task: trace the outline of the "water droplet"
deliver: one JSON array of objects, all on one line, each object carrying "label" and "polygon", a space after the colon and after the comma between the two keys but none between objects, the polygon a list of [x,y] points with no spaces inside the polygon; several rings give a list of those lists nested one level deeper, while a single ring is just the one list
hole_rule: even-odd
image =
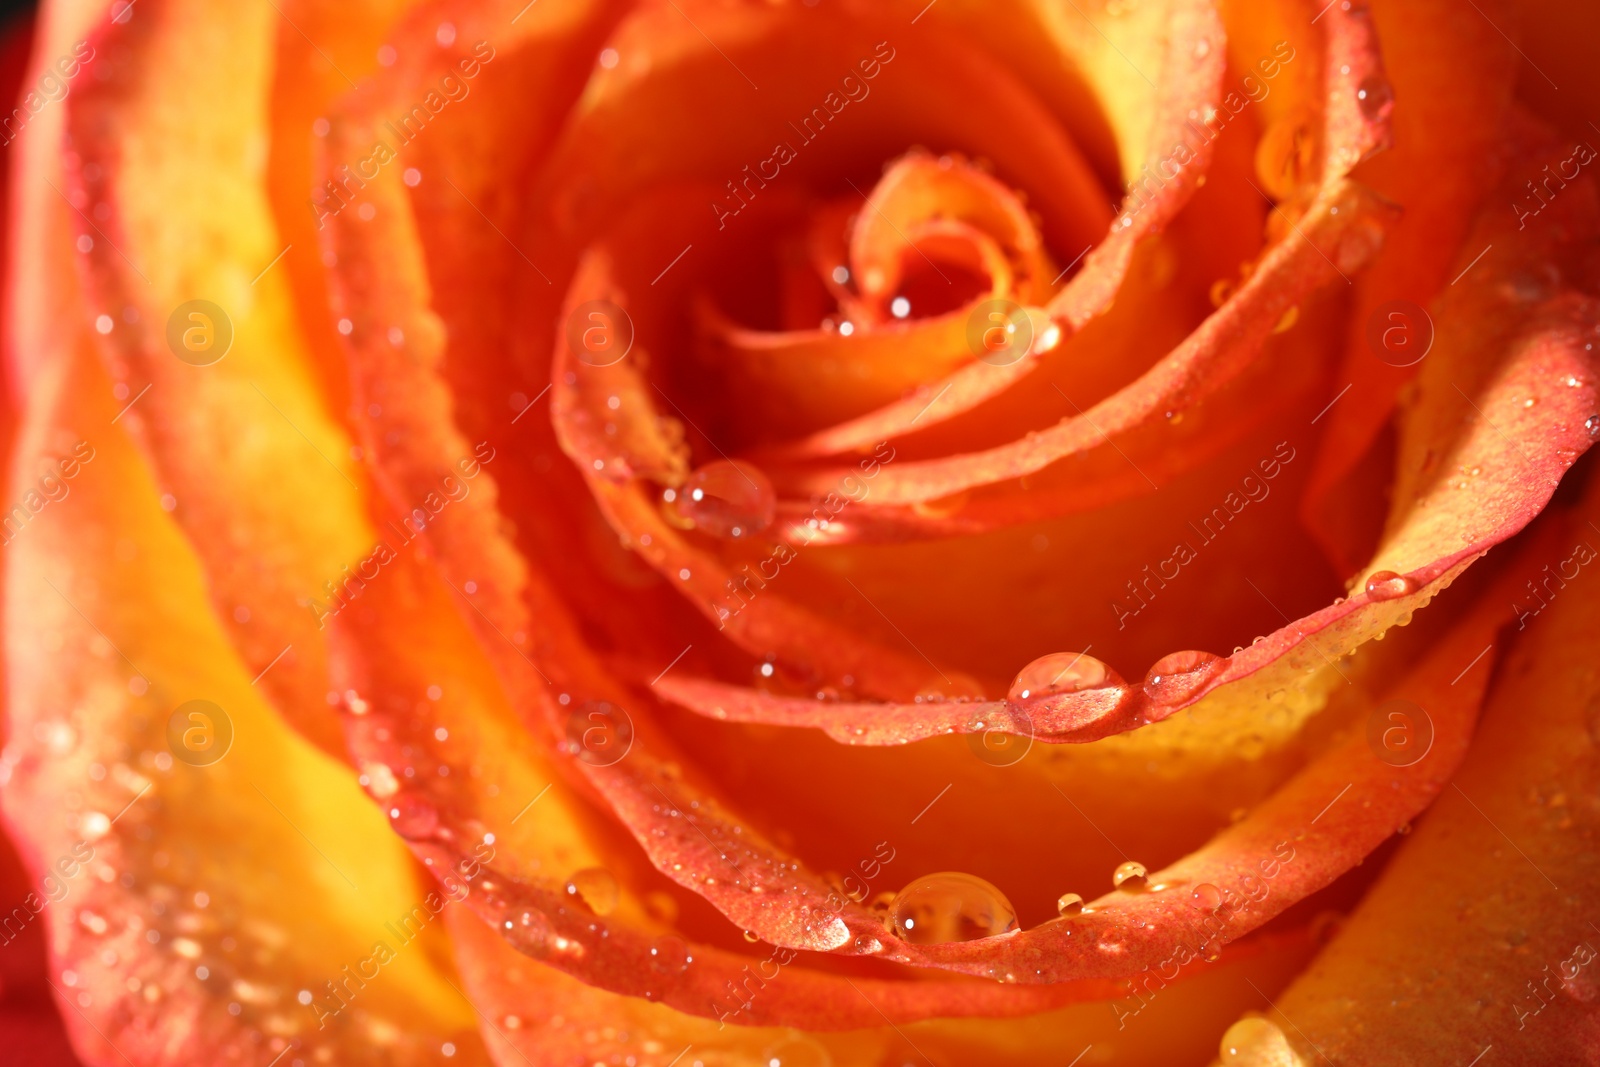
[{"label": "water droplet", "polygon": [[1374,572],[1365,582],[1365,591],[1372,600],[1390,600],[1409,594],[1415,590],[1415,585],[1410,579],[1395,572],[1386,570]]},{"label": "water droplet", "polygon": [[1228,278],[1221,278],[1214,281],[1210,287],[1208,293],[1210,301],[1214,307],[1221,308],[1232,295],[1236,287],[1235,282]]},{"label": "water droplet", "polygon": [[1007,694],[1010,700],[1027,700],[1097,688],[1113,687],[1123,683],[1123,679],[1101,661],[1078,653],[1054,653],[1039,658],[1028,664],[1018,673]]},{"label": "water droplet", "polygon": [[1159,659],[1150,669],[1143,684],[1144,691],[1152,701],[1169,704],[1177,703],[1191,696],[1222,668],[1223,661],[1221,657],[1207,652],[1190,650],[1172,653]]},{"label": "water droplet", "polygon": [[1017,927],[1016,911],[998,888],[976,876],[958,872],[940,872],[915,880],[896,896],[890,912],[891,929],[898,937],[915,944],[938,944],[972,940],[1000,935]]},{"label": "water droplet", "polygon": [[1113,883],[1115,887],[1120,888],[1127,886],[1130,890],[1144,887],[1147,871],[1146,867],[1138,862],[1129,860],[1119,865],[1113,873]]},{"label": "water droplet", "polygon": [[761,1067],[833,1067],[833,1060],[829,1052],[817,1041],[804,1035],[782,1039],[779,1043],[768,1048],[757,1062]]},{"label": "water droplet", "polygon": [[1298,305],[1291,305],[1283,314],[1273,328],[1273,334],[1281,334],[1288,331],[1297,323],[1299,315]]},{"label": "water droplet", "polygon": [[1065,917],[1081,914],[1084,904],[1083,897],[1075,893],[1064,893],[1057,899],[1058,914]]},{"label": "water droplet", "polygon": [[1247,1016],[1234,1024],[1226,1031],[1220,1043],[1221,1062],[1229,1067],[1299,1067],[1301,1062],[1290,1046],[1282,1030],[1268,1020],[1257,1016]]},{"label": "water droplet", "polygon": [[1318,145],[1318,124],[1308,108],[1299,105],[1269,124],[1257,144],[1254,163],[1257,176],[1268,194],[1279,200],[1289,199],[1298,188],[1314,176]]},{"label": "water droplet", "polygon": [[583,869],[573,874],[564,887],[569,895],[577,896],[595,915],[606,916],[616,909],[619,897],[619,888],[615,877],[607,870],[597,867]]},{"label": "water droplet", "polygon": [[1190,894],[1192,906],[1204,912],[1214,912],[1221,904],[1223,900],[1223,894],[1217,886],[1209,883],[1199,883]]},{"label": "water droplet", "polygon": [[1392,108],[1394,97],[1393,89],[1387,80],[1377,75],[1371,75],[1364,79],[1357,88],[1356,96],[1362,113],[1369,121],[1381,121]]},{"label": "water droplet", "polygon": [[1600,435],[1600,414],[1593,414],[1586,419],[1584,423],[1584,427],[1591,436]]},{"label": "water droplet", "polygon": [[549,942],[553,932],[548,920],[542,912],[534,910],[521,911],[515,920],[505,920],[505,935],[521,952],[540,958],[549,954]]},{"label": "water droplet", "polygon": [[1201,957],[1204,961],[1214,963],[1218,961],[1222,955],[1222,945],[1220,941],[1214,939],[1201,947]]},{"label": "water droplet", "polygon": [[1194,50],[1194,55],[1199,58],[1203,58],[1208,55],[1211,49],[1209,41],[1205,38],[1201,38],[1195,43]]},{"label": "water droplet", "polygon": [[651,968],[658,973],[672,975],[684,973],[692,961],[686,942],[682,939],[673,935],[667,935],[656,940],[649,950]]},{"label": "water droplet", "polygon": [[674,505],[680,517],[691,522],[703,532],[721,538],[737,538],[750,537],[771,525],[774,519],[776,498],[771,482],[760,469],[749,463],[719,460],[696,469],[679,490]]},{"label": "water droplet", "polygon": [[744,930],[742,933],[744,940],[749,943],[754,943],[760,940],[760,935],[751,930]]},{"label": "water droplet", "polygon": [[418,840],[431,837],[439,827],[438,811],[429,800],[419,795],[411,794],[400,794],[390,801],[387,811],[393,828],[401,836],[411,840]]}]

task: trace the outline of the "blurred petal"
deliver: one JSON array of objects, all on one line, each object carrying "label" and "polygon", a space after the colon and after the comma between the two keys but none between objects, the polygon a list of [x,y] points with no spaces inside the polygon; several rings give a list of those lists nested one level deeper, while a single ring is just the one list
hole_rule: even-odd
[{"label": "blurred petal", "polygon": [[[469,1011],[448,985],[448,950],[436,925],[392,948],[378,917],[408,917],[426,898],[407,857],[347,773],[286,726],[263,700],[210,610],[196,556],[159,506],[152,476],[117,427],[103,372],[81,359],[55,362],[60,377],[40,381],[19,452],[19,471],[79,447],[71,494],[37,516],[8,549],[6,614],[11,693],[5,791],[6,818],[29,868],[56,902],[40,909],[51,940],[51,983],[79,1048],[94,1062],[201,1063],[250,1054],[265,1060],[289,1045],[349,1062],[444,1063],[447,1040],[470,1056],[476,1039]],[[207,700],[216,744],[231,729],[232,744],[220,759],[203,766],[181,736],[195,721],[173,716],[190,700]],[[337,981],[345,991],[344,1010],[318,1009],[298,992],[327,1005]],[[386,943],[378,979],[375,941]]]}]

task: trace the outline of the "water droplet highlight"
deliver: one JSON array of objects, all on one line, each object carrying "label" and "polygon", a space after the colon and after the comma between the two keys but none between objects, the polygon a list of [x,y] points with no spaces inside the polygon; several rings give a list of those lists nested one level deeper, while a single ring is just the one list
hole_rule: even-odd
[{"label": "water droplet highlight", "polygon": [[1153,702],[1171,704],[1186,699],[1200,689],[1222,666],[1223,658],[1207,652],[1190,650],[1172,653],[1159,659],[1150,669],[1143,684],[1144,691]]},{"label": "water droplet highlight", "polygon": [[1054,653],[1039,658],[1025,666],[1016,676],[1007,694],[1009,700],[1026,700],[1085,690],[1118,686],[1124,681],[1116,672],[1099,660],[1077,653]]},{"label": "water droplet highlight", "polygon": [[1361,113],[1370,121],[1381,121],[1392,108],[1394,97],[1393,89],[1387,80],[1377,75],[1371,75],[1364,79],[1357,88],[1356,94]]},{"label": "water droplet highlight", "polygon": [[1301,1061],[1289,1044],[1282,1030],[1266,1019],[1248,1015],[1234,1024],[1223,1035],[1219,1049],[1221,1062],[1228,1067],[1300,1067]]},{"label": "water droplet highlight", "polygon": [[565,889],[568,894],[579,898],[597,916],[606,916],[615,910],[620,895],[617,881],[610,872],[602,868],[585,868],[572,875],[565,885]]},{"label": "water droplet highlight", "polygon": [[394,798],[390,803],[387,810],[393,829],[404,838],[418,840],[431,837],[438,828],[439,822],[437,809],[426,799],[418,795],[403,794]]},{"label": "water droplet highlight", "polygon": [[903,940],[916,944],[939,944],[974,940],[1002,934],[1017,928],[1016,912],[1010,902],[998,888],[981,878],[961,872],[940,872],[914,880],[895,897],[889,916],[892,932]]},{"label": "water droplet highlight", "polygon": [[1595,414],[1590,416],[1585,420],[1584,425],[1587,432],[1592,436],[1600,435],[1600,414]]},{"label": "water droplet highlight", "polygon": [[1214,912],[1221,904],[1223,900],[1223,894],[1217,886],[1209,883],[1200,883],[1194,887],[1190,896],[1192,906],[1204,912]]},{"label": "water droplet highlight", "polygon": [[1078,915],[1083,911],[1084,901],[1083,897],[1075,893],[1064,893],[1058,898],[1057,905],[1059,915],[1066,917]]},{"label": "water droplet highlight", "polygon": [[683,974],[692,961],[687,944],[680,938],[670,934],[656,940],[649,950],[651,968],[658,973],[669,975]]},{"label": "water droplet highlight", "polygon": [[749,463],[719,460],[698,468],[679,489],[673,505],[679,517],[694,524],[701,531],[719,538],[735,539],[753,536],[771,525],[775,516],[776,495],[769,479],[760,469]]},{"label": "water droplet highlight", "polygon": [[1393,599],[1409,594],[1415,590],[1415,585],[1410,579],[1395,572],[1386,570],[1374,572],[1365,582],[1365,591],[1372,600],[1386,600]]},{"label": "water droplet highlight", "polygon": [[1145,866],[1139,862],[1130,860],[1119,865],[1112,874],[1114,887],[1121,888],[1126,887],[1130,889],[1143,888],[1148,871]]}]

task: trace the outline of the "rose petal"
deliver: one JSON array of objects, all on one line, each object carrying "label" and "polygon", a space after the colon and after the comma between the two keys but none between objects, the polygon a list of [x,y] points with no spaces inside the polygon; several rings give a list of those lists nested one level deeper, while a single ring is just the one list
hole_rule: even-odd
[{"label": "rose petal", "polygon": [[[159,509],[152,475],[119,429],[107,427],[116,410],[104,372],[87,358],[61,356],[56,381],[40,380],[20,449],[29,467],[78,441],[94,442],[68,497],[38,515],[8,549],[9,743],[3,796],[9,828],[33,874],[62,889],[39,916],[50,934],[53,988],[78,1048],[92,1061],[208,1063],[246,1054],[266,1059],[289,1045],[346,1062],[444,1063],[447,1040],[470,1056],[477,1043],[470,1012],[448,984],[441,927],[422,929],[416,950],[392,949],[379,978],[347,978],[345,967],[372,968],[375,938],[388,938],[375,916],[405,916],[425,898],[411,863],[349,780],[348,772],[305,741],[266,704],[210,608],[200,565],[172,519]],[[189,700],[209,700],[213,738],[230,726],[234,741],[219,760],[201,766],[169,720]],[[348,982],[342,1011],[297,1002],[301,989],[327,1001],[334,982]],[[180,717],[177,731],[208,726]]]},{"label": "rose petal", "polygon": [[[983,452],[896,464],[875,481],[871,508],[911,504],[1034,473],[1071,456],[1103,448],[1130,453],[1135,464],[1172,453],[1166,430],[1166,412],[1197,404],[1251,366],[1280,318],[1320,284],[1363,265],[1381,243],[1384,214],[1380,206],[1354,186],[1334,188],[1302,221],[1301,231],[1267,253],[1258,269],[1233,298],[1135,384],[1084,413],[1027,438]],[[837,484],[841,471],[827,468],[793,473],[775,469],[775,482],[788,494],[803,496]]]},{"label": "rose petal", "polygon": [[[285,273],[267,270],[284,250],[261,174],[243,163],[268,134],[267,105],[272,93],[272,45],[284,17],[270,4],[233,5],[221,19],[208,6],[158,0],[135,17],[103,24],[95,38],[95,76],[83,80],[65,103],[68,134],[74,147],[66,192],[83,204],[74,215],[87,281],[86,310],[127,411],[120,416],[160,471],[161,491],[205,561],[220,618],[275,700],[299,729],[329,752],[341,752],[336,727],[321,701],[324,664],[317,618],[348,564],[368,551],[373,536],[361,519],[360,473],[350,459],[350,441],[321,398]],[[211,301],[203,313],[215,328],[214,346],[231,330],[233,342],[213,366],[193,366],[221,349],[179,356],[169,345],[194,325],[186,301]],[[211,61],[218,48],[234,58],[224,66]],[[196,110],[196,93],[210,102]],[[250,434],[234,432],[247,419]]]},{"label": "rose petal", "polygon": [[[1334,942],[1277,1002],[1271,1019],[1308,1064],[1320,1054],[1351,1065],[1429,1058],[1465,1063],[1488,1050],[1509,1062],[1583,1062],[1595,1048],[1596,934],[1585,905],[1599,893],[1590,845],[1597,830],[1591,797],[1596,777],[1592,669],[1600,626],[1600,601],[1582,591],[1562,589],[1535,621],[1514,633],[1514,644],[1490,694],[1479,735],[1459,774],[1397,854]],[[1556,517],[1565,529],[1524,565],[1531,574],[1541,562],[1593,558],[1599,509],[1592,487],[1573,515]]]},{"label": "rose petal", "polygon": [[[1487,598],[1385,697],[1423,703],[1432,725],[1432,746],[1419,761],[1400,767],[1378,757],[1367,733],[1369,714],[1383,711],[1371,697],[1354,700],[1356,714],[1349,730],[1331,748],[1240,821],[1188,856],[1148,875],[1148,892],[1115,891],[1087,904],[1084,914],[998,939],[933,946],[894,944],[887,958],[983,974],[997,965],[1027,981],[1053,981],[1065,977],[1131,974],[1220,952],[1224,943],[1258,926],[1352,867],[1435,797],[1465,753],[1490,671],[1472,658],[1483,650],[1506,619],[1498,597]],[[1515,579],[1505,576],[1498,589],[1509,592]],[[1201,886],[1212,886],[1220,907]]]},{"label": "rose petal", "polygon": [[[830,887],[823,901],[806,896],[803,875],[774,872],[760,851],[766,847],[751,827],[735,823],[699,783],[657,762],[670,745],[637,708],[625,733],[609,732],[605,746],[587,743],[591,723],[577,700],[566,706],[576,724],[563,731],[563,745],[577,757],[546,757],[502,697],[492,667],[452,611],[449,591],[408,555],[371,587],[361,610],[339,616],[336,661],[351,748],[373,783],[367,787],[396,812],[395,826],[447,889],[523,952],[584,982],[708,1017],[729,1014],[725,982],[740,983],[760,959],[680,939],[643,904],[676,882],[709,898],[739,923],[771,940],[818,939],[861,911]],[[961,981],[895,981],[868,974],[854,978],[871,1000],[899,1018],[977,1014],[1018,1015],[1115,992],[1109,983],[1079,983],[1031,992]],[[881,1018],[839,977],[800,966],[738,1021],[843,1028],[866,1026]],[[614,902],[591,909],[563,885],[574,872],[601,868],[616,893]],[[601,829],[585,800],[611,802],[626,825],[650,828],[634,834],[650,857],[644,864],[621,835]],[[875,922],[851,924],[863,938],[850,951],[865,952],[873,935],[886,936]],[[666,953],[692,955],[692,965],[668,966]],[[728,930],[719,923],[705,928],[719,940]],[[643,811],[645,793],[653,793],[652,811]]]},{"label": "rose petal", "polygon": [[1357,284],[1357,298],[1350,310],[1344,362],[1334,389],[1351,388],[1329,412],[1303,514],[1341,573],[1352,573],[1369,552],[1382,521],[1381,511],[1370,506],[1367,480],[1344,485],[1391,415],[1397,390],[1417,373],[1418,366],[1395,367],[1410,355],[1374,351],[1368,337],[1374,315],[1388,323],[1405,323],[1420,344],[1423,323],[1383,317],[1382,305],[1401,299],[1426,306],[1484,246],[1462,247],[1481,200],[1498,182],[1503,163],[1501,138],[1518,60],[1510,44],[1486,18],[1459,19],[1447,2],[1395,4],[1377,0],[1366,20],[1376,23],[1383,42],[1386,74],[1394,95],[1394,147],[1362,165],[1358,177],[1405,210],[1383,255]]}]

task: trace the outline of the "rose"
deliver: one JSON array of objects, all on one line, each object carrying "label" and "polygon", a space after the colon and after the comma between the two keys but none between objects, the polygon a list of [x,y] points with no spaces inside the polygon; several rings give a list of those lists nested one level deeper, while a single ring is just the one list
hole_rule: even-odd
[{"label": "rose", "polygon": [[[1502,36],[1441,6],[1104,7],[437,3],[406,11],[149,0],[108,9],[55,5],[35,47],[36,72],[87,40],[95,62],[19,136],[10,340],[23,415],[13,492],[80,440],[96,450],[72,488],[9,543],[7,821],[32,872],[84,840],[96,851],[71,910],[46,908],[56,996],[80,1053],[92,1061],[582,1061],[1031,1062],[1093,1044],[1125,1063],[1238,1056],[1468,1061],[1488,1044],[1529,1061],[1571,1059],[1588,985],[1585,726],[1595,609],[1569,568],[1596,510],[1581,481],[1553,506],[1557,482],[1594,436],[1593,193],[1567,103],[1548,125],[1509,97],[1515,55]],[[168,718],[192,698],[221,709],[232,743],[219,758],[174,740]],[[168,348],[166,325],[198,300],[215,333],[205,353]],[[1436,811],[1384,864],[1361,862],[1438,799]],[[1323,912],[1350,913],[1346,928],[1309,963]],[[496,449],[494,467],[468,473],[479,440]]]}]

